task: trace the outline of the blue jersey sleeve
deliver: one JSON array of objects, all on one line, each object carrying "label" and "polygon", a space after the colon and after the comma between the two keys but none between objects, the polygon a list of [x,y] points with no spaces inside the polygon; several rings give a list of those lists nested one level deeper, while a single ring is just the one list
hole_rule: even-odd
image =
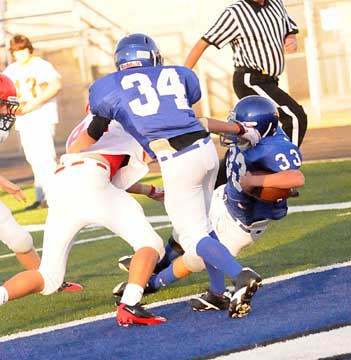
[{"label": "blue jersey sleeve", "polygon": [[302,163],[302,157],[301,153],[297,147],[289,141],[283,133],[279,133],[279,134],[262,139],[258,145],[249,149],[244,152],[245,160],[249,171],[264,170],[274,172],[278,172],[291,169],[299,169]]},{"label": "blue jersey sleeve", "polygon": [[118,94],[111,88],[114,82],[115,72],[104,77],[99,79],[92,84],[89,90],[89,99],[90,111],[94,114],[110,119],[114,119],[117,115],[113,113],[115,108],[118,103]]},{"label": "blue jersey sleeve", "polygon": [[201,91],[198,77],[197,76],[192,70],[184,67],[183,70],[186,74],[186,91],[188,96],[189,102],[189,106],[191,106],[201,99]]}]

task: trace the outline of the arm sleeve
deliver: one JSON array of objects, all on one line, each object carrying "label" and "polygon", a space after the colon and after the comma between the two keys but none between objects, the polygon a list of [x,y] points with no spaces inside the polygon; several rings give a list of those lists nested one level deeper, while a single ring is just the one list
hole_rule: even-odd
[{"label": "arm sleeve", "polygon": [[104,79],[99,79],[90,86],[89,91],[89,98],[90,110],[93,114],[109,119],[114,119],[115,117],[113,112],[114,110],[114,106],[117,102],[117,100],[114,96],[114,94],[109,91],[109,85],[108,81],[104,81]]},{"label": "arm sleeve", "polygon": [[187,68],[188,72],[186,76],[186,85],[187,95],[190,103],[189,105],[191,106],[201,99],[201,91],[198,77],[197,76],[192,70],[188,69]]},{"label": "arm sleeve", "polygon": [[230,8],[226,8],[213,25],[202,38],[204,40],[210,44],[213,45],[219,49],[223,47],[227,44],[235,39],[239,34],[238,22],[237,22],[234,10]]},{"label": "arm sleeve", "polygon": [[93,119],[89,125],[87,129],[88,135],[97,141],[101,138],[104,132],[108,130],[108,125],[110,124],[111,120],[97,115],[94,115]]}]

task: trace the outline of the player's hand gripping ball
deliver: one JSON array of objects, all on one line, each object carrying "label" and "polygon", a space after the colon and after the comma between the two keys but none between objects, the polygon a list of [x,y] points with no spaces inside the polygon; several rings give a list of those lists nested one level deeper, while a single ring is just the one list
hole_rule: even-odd
[{"label": "player's hand gripping ball", "polygon": [[[299,196],[299,192],[294,188],[288,188],[266,187],[254,187],[249,190],[245,190],[245,185],[244,190],[247,194],[256,198],[261,201],[274,202],[290,198],[291,197],[295,197]],[[271,174],[271,172],[263,171],[258,171],[251,174],[252,175],[262,175]]]},{"label": "player's hand gripping ball", "polygon": [[250,191],[249,195],[250,195],[260,200],[264,201],[273,202],[285,199],[292,197],[296,197],[300,195],[299,194],[297,190],[293,188],[288,189],[284,189],[271,187],[255,187]]}]

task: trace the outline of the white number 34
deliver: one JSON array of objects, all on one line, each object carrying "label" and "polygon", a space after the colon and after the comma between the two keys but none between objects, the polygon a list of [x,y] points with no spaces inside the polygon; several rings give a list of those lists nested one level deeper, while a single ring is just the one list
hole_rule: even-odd
[{"label": "white number 34", "polygon": [[141,102],[139,98],[133,100],[129,102],[129,105],[134,114],[141,116],[147,116],[157,114],[160,104],[159,96],[170,95],[174,95],[174,102],[178,109],[190,109],[186,96],[186,91],[184,86],[180,81],[178,74],[174,68],[162,69],[157,80],[156,88],[156,92],[148,75],[141,73],[136,73],[124,76],[121,82],[122,89],[129,89],[137,86],[139,93],[145,97],[146,101]]}]

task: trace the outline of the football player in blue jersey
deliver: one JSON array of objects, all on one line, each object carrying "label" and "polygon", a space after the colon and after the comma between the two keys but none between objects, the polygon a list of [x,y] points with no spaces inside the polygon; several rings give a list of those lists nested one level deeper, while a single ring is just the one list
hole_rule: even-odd
[{"label": "football player in blue jersey", "polygon": [[[224,137],[220,141],[230,147],[226,160],[227,178],[226,184],[220,186],[215,190],[211,205],[210,216],[212,225],[221,242],[228,247],[233,256],[237,256],[240,250],[258,240],[267,228],[268,223],[272,220],[279,220],[286,216],[288,208],[286,199],[269,202],[250,196],[255,188],[266,187],[292,189],[291,196],[295,195],[294,189],[304,185],[304,176],[299,169],[302,162],[302,157],[298,147],[291,143],[287,136],[278,124],[278,114],[275,106],[270,100],[253,94],[240,100],[228,117],[228,121],[236,121],[257,122],[256,126],[262,137],[257,146],[253,147],[239,139]],[[189,302],[194,310],[227,309],[229,305],[229,299],[222,295],[225,291],[224,277],[210,278],[210,289],[198,298],[193,299]]]},{"label": "football player in blue jersey", "polygon": [[[164,204],[173,226],[179,237],[179,242],[185,251],[183,259],[188,270],[197,271],[203,267],[204,261],[208,268],[219,269],[233,280],[240,275],[243,279],[243,287],[248,288],[254,287],[259,276],[250,270],[243,270],[241,265],[237,262],[226,247],[218,241],[210,225],[208,217],[211,199],[218,170],[218,156],[208,130],[215,132],[226,132],[237,134],[254,145],[259,141],[260,135],[257,130],[242,123],[227,123],[206,118],[202,123],[196,118],[191,106],[202,97],[198,79],[193,71],[182,66],[164,66],[162,57],[156,44],[149,36],[142,34],[133,34],[120,39],[115,52],[115,60],[117,71],[99,79],[91,86],[89,100],[91,111],[95,116],[87,131],[83,132],[68,152],[80,152],[98,140],[106,129],[111,120],[116,120],[141,144],[150,156],[159,160],[165,193]],[[119,304],[117,310],[117,318],[120,325],[133,321],[139,315],[140,305],[129,302]],[[165,282],[174,281],[178,276],[170,266],[163,278]],[[134,289],[128,284],[124,292],[130,292]],[[235,312],[240,312],[241,303],[237,303]],[[141,318],[144,313],[140,311]]]},{"label": "football player in blue jersey", "polygon": [[[268,223],[272,220],[279,220],[287,215],[287,200],[282,200],[271,202],[263,201],[251,195],[254,189],[261,187],[274,187],[282,189],[290,189],[304,186],[304,176],[299,169],[302,161],[299,149],[291,143],[286,135],[278,125],[278,114],[275,105],[268,99],[254,95],[241,99],[229,114],[228,122],[251,122],[256,124],[256,128],[260,133],[262,138],[255,147],[251,147],[249,143],[235,136],[221,136],[221,144],[229,147],[226,164],[227,176],[227,182],[216,189],[213,195],[210,212],[210,221],[219,239],[230,251],[233,256],[237,256],[240,250],[258,240],[267,228]],[[197,298],[191,299],[190,304],[194,310],[203,311],[214,309],[219,310],[229,309],[230,316],[246,316],[250,310],[250,301],[256,289],[260,284],[257,280],[251,287],[242,287],[243,278],[238,277],[235,287],[234,295],[225,294],[225,284],[223,272],[209,271],[210,285],[209,290]],[[181,257],[176,257],[183,254],[181,247],[173,240],[167,247],[167,253],[156,271],[158,274],[152,276],[146,288],[148,292],[152,292],[160,288],[165,283],[163,279],[165,271],[159,269],[174,260],[172,267],[183,277],[190,273]],[[122,283],[116,286],[114,292],[117,296],[123,287]],[[241,304],[239,311],[235,311],[236,302]]]}]

